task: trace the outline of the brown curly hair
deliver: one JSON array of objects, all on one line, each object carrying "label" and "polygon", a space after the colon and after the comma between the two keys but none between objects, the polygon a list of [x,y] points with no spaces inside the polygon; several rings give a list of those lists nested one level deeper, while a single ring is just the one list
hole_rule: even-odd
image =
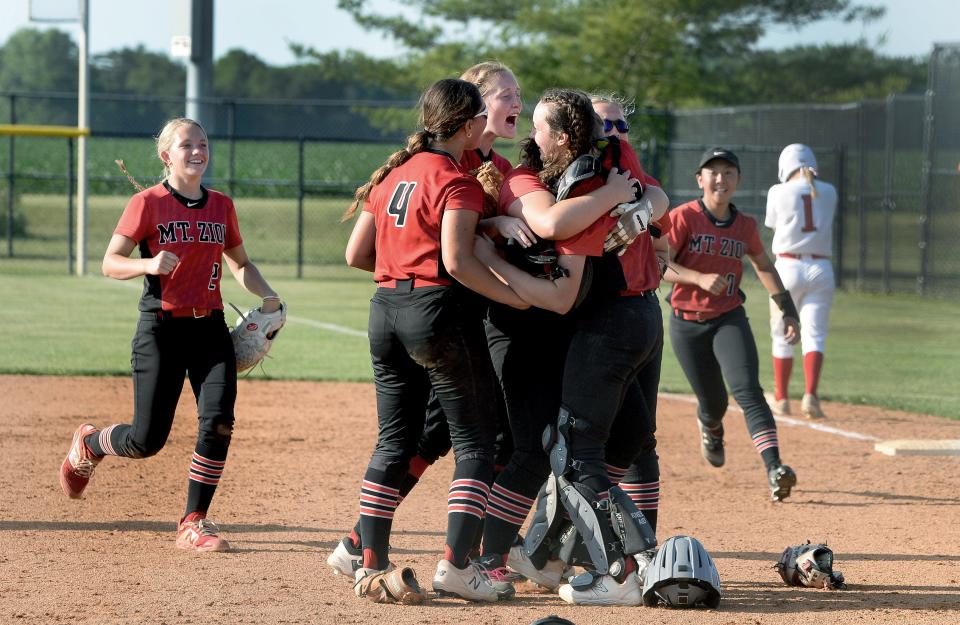
[{"label": "brown curly hair", "polygon": [[602,135],[602,126],[599,118],[594,111],[590,97],[583,91],[571,89],[553,88],[545,90],[538,103],[550,105],[546,121],[553,133],[566,133],[570,139],[565,149],[543,161],[540,151],[532,139],[525,139],[521,144],[521,164],[539,171],[539,178],[547,187],[552,189],[569,164],[577,157],[591,152]]},{"label": "brown curly hair", "polygon": [[416,154],[423,151],[436,143],[445,141],[451,138],[483,109],[484,104],[477,85],[463,80],[449,78],[437,81],[424,92],[420,99],[419,130],[408,136],[406,147],[392,154],[382,166],[373,172],[368,182],[356,189],[353,202],[343,215],[340,222],[348,220],[366,201],[374,187],[381,183],[393,169],[400,166]]}]

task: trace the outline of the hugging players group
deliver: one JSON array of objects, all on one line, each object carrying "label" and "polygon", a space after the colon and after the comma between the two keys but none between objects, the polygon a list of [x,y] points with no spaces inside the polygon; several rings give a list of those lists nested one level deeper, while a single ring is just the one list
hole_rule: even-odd
[{"label": "hugging players group", "polygon": [[[455,467],[449,490],[446,542],[431,585],[435,593],[475,601],[494,601],[514,595],[513,581],[524,578],[551,589],[572,604],[640,605],[646,566],[655,555],[659,478],[655,415],[663,345],[663,320],[656,292],[662,279],[672,283],[671,342],[698,398],[702,455],[715,467],[724,463],[722,418],[728,405],[724,377],[744,414],[775,502],[787,497],[798,478],[780,459],[776,425],[759,383],[756,346],[744,311],[739,286],[746,254],[781,314],[779,330],[788,345],[799,339],[799,313],[758,237],[756,222],[730,203],[741,173],[737,156],[721,147],[705,152],[695,175],[703,197],[670,210],[658,182],[644,173],[626,137],[629,130],[621,101],[567,89],[549,89],[540,97],[516,168],[491,149],[496,137],[514,138],[522,104],[517,79],[504,65],[489,61],[470,68],[460,79],[440,79],[422,94],[419,127],[358,192],[344,219],[359,213],[345,252],[348,265],[372,272],[378,287],[371,301],[368,331],[377,397],[379,436],[361,484],[359,521],[326,561],[336,572],[353,577],[356,594],[377,601],[422,600],[413,570],[395,567],[388,554],[393,514],[429,465],[452,447]],[[561,585],[571,564],[586,570]],[[530,511],[534,512],[524,538],[518,534]]]},{"label": "hugging players group", "polygon": [[[834,283],[829,257],[836,191],[816,177],[816,160],[807,145],[788,145],[780,155],[779,184],[770,190],[765,224],[775,229],[777,264],[799,301],[799,312],[759,239],[755,220],[738,212],[731,201],[741,175],[737,155],[718,147],[702,154],[695,175],[703,197],[667,211],[669,199],[642,168],[629,142],[623,102],[568,89],[549,89],[540,97],[516,168],[491,149],[496,137],[515,138],[522,103],[516,78],[507,67],[491,61],[471,67],[460,79],[442,79],[423,92],[419,127],[358,192],[345,218],[359,213],[345,253],[349,265],[372,272],[378,287],[371,301],[368,332],[377,397],[378,440],[362,480],[359,521],[326,561],[335,571],[353,577],[356,594],[377,601],[420,602],[425,596],[411,568],[395,568],[388,555],[392,516],[429,465],[453,448],[455,470],[449,489],[446,545],[431,585],[435,592],[474,601],[494,601],[514,594],[513,581],[525,577],[575,604],[637,605],[656,596],[684,603],[691,578],[706,606],[719,602],[719,577],[703,547],[693,537],[671,537],[655,552],[660,476],[656,444],[656,405],[663,346],[663,321],[656,291],[662,279],[671,283],[670,343],[696,395],[702,454],[713,467],[725,464],[722,419],[731,393],[742,409],[774,502],[788,497],[798,478],[780,459],[776,425],[759,383],[757,352],[739,288],[745,254],[771,297],[776,411],[788,413],[787,391],[801,316],[806,389],[800,409],[807,417],[823,417],[816,395]],[[263,299],[259,311],[284,318],[286,308],[246,253],[231,198],[201,185],[210,155],[207,133],[195,119],[171,119],[157,136],[157,154],[164,166],[163,181],[131,197],[105,251],[102,271],[115,279],[145,278],[132,354],[135,399],[132,424],[78,425],[59,471],[60,488],[70,499],[81,499],[96,468],[108,455],[138,460],[158,453],[167,441],[186,374],[197,399],[199,423],[183,517],[177,524],[176,545],[188,551],[228,551],[230,545],[207,515],[226,463],[233,428],[237,363],[219,291],[225,265],[244,288]],[[685,574],[681,585],[670,570],[694,561],[709,565]],[[523,540],[518,533],[532,509],[533,515]],[[586,571],[574,577],[566,574],[574,565]]]}]

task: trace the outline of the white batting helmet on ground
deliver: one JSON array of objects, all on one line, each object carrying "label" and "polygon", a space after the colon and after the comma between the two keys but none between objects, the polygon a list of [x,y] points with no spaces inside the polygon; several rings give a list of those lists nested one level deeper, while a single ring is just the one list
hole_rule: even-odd
[{"label": "white batting helmet on ground", "polygon": [[668,606],[678,608],[688,608],[702,605],[714,609],[718,607],[721,599],[721,590],[719,574],[711,558],[701,543],[693,537],[680,535],[667,539],[658,550],[653,560],[644,571],[644,585],[642,599],[644,606],[654,606],[661,600]]}]

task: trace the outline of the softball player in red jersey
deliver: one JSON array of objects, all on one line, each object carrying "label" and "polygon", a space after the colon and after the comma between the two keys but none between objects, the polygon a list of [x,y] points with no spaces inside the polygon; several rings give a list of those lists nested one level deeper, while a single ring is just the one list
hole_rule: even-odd
[{"label": "softball player in red jersey", "polygon": [[[199,428],[196,446],[190,463],[187,504],[177,530],[177,547],[199,551],[225,551],[230,547],[206,515],[223,471],[232,434],[237,383],[234,350],[224,318],[220,289],[224,260],[239,283],[252,293],[264,298],[262,309],[267,312],[278,310],[281,301],[245,253],[235,211],[231,198],[200,185],[209,157],[208,138],[198,122],[182,118],[169,121],[157,138],[157,152],[165,167],[165,181],[130,198],[107,248],[102,267],[104,275],[122,280],[144,276],[144,290],[139,305],[140,317],[132,344],[132,359],[135,400],[132,424],[115,424],[101,430],[90,424],[79,425],[61,469],[60,484],[70,498],[80,498],[97,464],[107,455],[144,459],[159,452],[168,438],[186,373],[198,402]],[[139,248],[141,259],[128,258],[135,247]]]},{"label": "softball player in red jersey", "polygon": [[[559,571],[537,571],[514,543],[520,528],[549,469],[540,439],[545,426],[555,420],[559,409],[564,360],[572,330],[572,320],[554,312],[536,308],[526,311],[515,311],[503,306],[492,306],[486,327],[488,341],[506,401],[515,451],[493,486],[485,522],[482,561],[494,579],[503,582],[511,574],[503,567],[509,559],[512,568],[547,587],[559,585]],[[613,174],[606,186],[599,177],[592,186],[585,184],[571,194],[571,198],[555,204],[554,195],[540,179],[538,170],[520,167],[510,173],[501,189],[500,202],[501,219],[508,226],[497,229],[499,233],[528,248],[538,238],[522,218],[525,210],[533,214],[538,226],[552,235],[563,221],[564,212],[577,211],[606,215],[618,201],[633,199],[635,190],[629,175]],[[552,121],[557,135],[565,136],[561,145],[567,146],[578,121],[590,129],[592,120],[580,120],[576,107],[557,102],[559,110]],[[523,148],[529,157],[534,148],[538,153],[533,160],[540,164],[546,159],[548,171],[563,172],[552,162],[559,158],[566,166],[574,155],[567,147],[553,150],[545,159],[536,142],[528,140]],[[587,151],[591,143],[582,141],[577,147]],[[582,196],[592,198],[593,206],[585,204]]]},{"label": "softball player in red jersey", "polygon": [[[631,498],[638,509],[642,511],[652,529],[656,532],[658,516],[661,483],[660,479],[659,458],[656,451],[656,404],[663,350],[656,360],[656,368],[651,367],[637,378],[645,380],[641,397],[645,400],[648,417],[635,420],[626,419],[620,420],[637,427],[645,423],[650,427],[642,435],[642,442],[639,454],[625,471],[615,465],[616,459],[608,456],[608,468],[612,478],[622,476],[618,484]],[[623,142],[629,141],[630,126],[626,118],[634,112],[633,104],[614,94],[592,94],[591,99],[595,111],[601,119],[604,134],[609,137],[616,137]],[[661,228],[660,236],[650,237],[662,272],[669,258],[668,238]],[[643,559],[643,566],[653,557],[653,552],[646,552],[638,557]],[[616,432],[616,424],[610,440],[617,441],[626,438]],[[667,202],[665,195],[661,200]]]},{"label": "softball player in red jersey", "polygon": [[497,593],[483,571],[467,557],[484,514],[493,468],[493,422],[485,415],[495,391],[480,318],[465,309],[457,290],[451,287],[454,280],[490,299],[521,307],[527,306],[473,255],[473,240],[483,206],[483,192],[476,179],[462,172],[458,164],[464,150],[475,148],[486,123],[486,110],[476,85],[457,79],[444,79],[431,86],[421,98],[421,129],[410,137],[406,148],[392,155],[357,194],[348,216],[362,203],[363,208],[348,242],[346,256],[349,265],[372,270],[379,287],[372,299],[368,330],[376,390],[379,425],[378,440],[363,480],[360,498],[363,562],[355,579],[389,568],[388,550],[390,531],[401,485],[423,429],[427,396],[432,385],[447,418],[455,457],[455,469],[448,496],[448,521],[445,553],[432,580],[434,591],[476,601],[497,601]]},{"label": "softball player in red jersey", "polygon": [[756,345],[743,307],[744,295],[740,288],[744,255],[749,258],[761,282],[785,311],[785,339],[793,344],[799,337],[796,310],[760,240],[755,219],[737,211],[731,200],[740,179],[739,161],[733,152],[715,147],[703,153],[696,175],[698,185],[703,191],[703,197],[671,210],[673,225],[669,239],[672,262],[664,277],[674,284],[670,297],[673,312],[670,322],[670,335],[673,348],[698,400],[698,419],[703,457],[713,466],[720,467],[725,463],[722,420],[729,404],[725,381],[743,412],[755,447],[765,462],[772,500],[779,501],[787,497],[796,482],[795,472],[781,462],[776,424],[760,386]]},{"label": "softball player in red jersey", "polygon": [[[802,414],[808,418],[820,418],[824,416],[819,404],[818,387],[823,361],[829,314],[834,298],[835,282],[831,260],[832,244],[832,227],[837,205],[837,192],[833,185],[817,179],[817,162],[812,150],[804,144],[792,144],[785,147],[779,158],[778,176],[781,183],[770,188],[767,198],[765,225],[775,230],[771,248],[777,258],[776,267],[786,287],[794,298],[800,314],[805,391],[801,403]],[[774,413],[790,414],[788,390],[793,361],[794,347],[784,340],[782,316],[777,308],[771,307],[772,348],[775,390]]]},{"label": "softball player in red jersey", "polygon": [[[463,151],[459,164],[462,170],[483,179],[483,186],[498,194],[502,177],[512,169],[511,163],[491,148],[497,137],[512,139],[516,134],[516,121],[522,107],[519,86],[511,70],[499,62],[482,62],[466,70],[460,79],[476,84],[487,107],[487,122],[476,148]],[[411,459],[407,474],[399,490],[399,500],[405,498],[416,485],[428,467],[441,457],[446,455],[451,447],[449,428],[436,393],[431,389],[423,431],[421,435],[416,456]],[[362,530],[359,518],[351,533],[343,538],[326,561],[335,573],[353,576],[362,563]],[[501,393],[495,393],[495,403],[498,409],[498,427],[495,444],[495,468],[503,468],[512,452],[512,443]],[[479,318],[485,316],[487,301],[474,294],[472,300]],[[496,219],[487,220],[481,219],[481,225],[486,221],[490,222],[489,228],[494,232],[498,224]],[[461,293],[469,299],[472,292]]]},{"label": "softball player in red jersey", "polygon": [[[608,473],[608,452],[619,453],[621,471],[626,471],[641,445],[637,439],[606,447],[611,429],[625,405],[623,401],[634,384],[638,401],[623,412],[633,418],[647,412],[638,375],[650,367],[657,370],[651,379],[659,377],[659,354],[662,349],[662,320],[654,291],[661,277],[648,234],[642,236],[621,256],[610,255],[608,262],[595,264],[594,283],[586,300],[569,318],[569,341],[563,366],[554,385],[554,410],[566,410],[581,424],[568,442],[575,469],[570,480],[581,482],[598,493],[606,493],[612,485]],[[539,175],[532,169],[519,169],[505,181],[501,203],[521,210],[514,199],[537,193],[550,193],[542,172],[556,171],[557,178],[564,169],[549,167],[566,150],[577,156],[588,151],[597,137],[599,122],[585,93],[556,89],[546,91],[534,113],[534,139],[547,165]],[[552,281],[536,278],[500,259],[489,244],[478,244],[479,254],[511,287],[533,306],[562,315],[571,309],[580,289],[586,257],[603,257],[604,238],[618,219],[605,214],[614,206],[608,203],[602,217],[574,237],[558,243],[559,262],[570,274]],[[529,441],[528,461],[513,474],[508,467],[493,486],[484,541],[484,555],[502,553],[511,542],[493,534],[498,525],[507,525],[512,539],[549,471],[545,456],[535,448],[539,441]],[[639,581],[629,566],[617,579],[598,585],[586,594],[562,586],[561,597],[571,603],[590,603],[585,595],[603,591],[606,604],[617,604],[626,587],[639,597]],[[557,416],[553,414],[526,414],[533,437]],[[533,564],[523,558],[522,549],[511,549],[510,562],[526,574]],[[594,192],[604,183],[601,177],[595,177],[574,190],[574,194]],[[631,149],[625,144],[622,157],[628,159],[630,172],[643,173]],[[539,349],[528,354],[529,363],[541,366],[564,358],[536,359]],[[559,582],[559,576],[546,569],[530,577]],[[518,419],[511,413],[511,426],[519,432]],[[563,340],[562,334],[557,337],[543,336],[545,340]],[[656,382],[653,389],[642,389],[656,394]],[[649,427],[637,428],[638,435]]]}]

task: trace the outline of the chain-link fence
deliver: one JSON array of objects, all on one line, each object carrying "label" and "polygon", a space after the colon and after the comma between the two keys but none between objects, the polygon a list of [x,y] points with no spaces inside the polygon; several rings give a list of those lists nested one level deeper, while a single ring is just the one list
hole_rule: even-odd
[{"label": "chain-link fence", "polygon": [[[702,150],[721,144],[739,154],[744,174],[735,201],[739,208],[762,219],[768,187],[776,183],[777,158],[782,147],[795,141],[810,144],[817,154],[822,178],[837,185],[840,199],[834,246],[836,273],[841,286],[884,292],[916,292],[952,296],[960,295],[960,252],[952,242],[960,237],[960,47],[940,46],[931,54],[930,87],[926,95],[893,95],[884,100],[838,105],[770,105],[667,112],[644,110],[633,117],[633,136],[644,166],[662,181],[674,205],[699,196],[693,173]],[[212,163],[206,183],[236,197],[243,231],[256,260],[286,266],[298,277],[310,266],[340,263],[350,225],[339,224],[339,216],[350,203],[349,194],[402,143],[414,117],[414,102],[210,100]],[[72,145],[65,139],[0,137],[0,200],[7,210],[0,224],[7,257],[65,260],[72,256],[70,180]],[[183,99],[92,95],[91,124],[94,134],[89,143],[90,214],[87,224],[91,261],[98,257],[131,189],[113,162],[121,158],[144,185],[157,182],[160,171],[152,140],[163,120],[182,113]],[[0,94],[0,119],[11,123],[76,124],[76,100],[72,94]]]},{"label": "chain-link fence", "polygon": [[700,196],[693,173],[704,149],[719,145],[736,151],[744,173],[734,201],[738,208],[763,220],[768,188],[777,182],[777,161],[780,150],[789,143],[800,142],[810,145],[817,155],[821,178],[838,186],[839,203],[834,235],[834,260],[838,283],[860,289],[885,292],[914,292],[954,297],[960,295],[960,248],[954,243],[960,236],[960,46],[937,46],[931,56],[928,92],[924,95],[892,95],[884,100],[841,105],[773,105],[675,111],[670,141],[658,149],[658,159],[664,162],[662,178],[673,205]]},{"label": "chain-link fence", "polygon": [[[343,252],[350,226],[339,222],[353,192],[403,141],[415,118],[414,102],[218,100],[205,103],[212,117],[210,136],[213,157],[204,183],[234,196],[248,249],[259,262],[281,266],[298,277],[304,275],[304,268],[343,263]],[[69,271],[74,242],[74,143],[69,139],[2,135],[0,139],[0,204],[3,208],[0,230],[6,257],[43,262],[55,269],[62,258]],[[101,94],[91,96],[91,138],[88,142],[88,261],[98,261],[132,188],[115,163],[118,158],[144,187],[158,182],[161,171],[153,139],[164,120],[183,114],[183,98],[141,98]],[[7,94],[0,94],[0,121],[19,124],[76,125],[76,100],[73,94]]]}]

